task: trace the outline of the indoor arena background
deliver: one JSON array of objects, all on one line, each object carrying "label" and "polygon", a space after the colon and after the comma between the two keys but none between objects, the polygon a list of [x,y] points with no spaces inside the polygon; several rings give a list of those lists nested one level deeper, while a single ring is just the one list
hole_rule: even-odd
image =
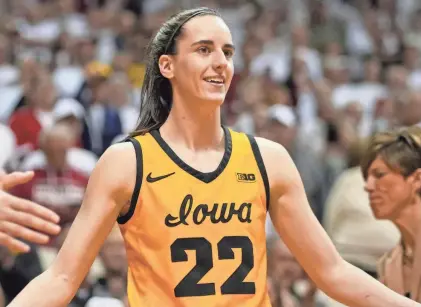
[{"label": "indoor arena background", "polygon": [[[143,57],[145,45],[154,32],[169,15],[181,9],[200,6],[217,7],[231,29],[236,47],[235,75],[223,109],[223,122],[234,129],[278,141],[287,148],[301,173],[311,206],[344,258],[375,276],[377,258],[396,245],[399,236],[397,230],[388,223],[375,221],[371,213],[358,166],[362,140],[371,133],[394,127],[421,123],[421,1],[415,0],[196,0],[0,0],[0,167],[9,172],[16,170],[37,170],[35,181],[15,188],[12,193],[53,208],[61,217],[63,232],[46,247],[34,246],[30,254],[16,256],[0,247],[0,281],[6,301],[10,300],[33,278],[45,269],[53,260],[80,205],[88,178],[98,158],[109,145],[120,140],[135,127],[140,107],[139,100],[145,68]],[[118,231],[113,231],[72,303],[71,307],[124,306],[127,267],[123,242]],[[340,306],[315,288],[277,237],[269,220],[267,225],[269,262],[272,268],[269,278],[269,291],[275,307],[306,306]]]}]

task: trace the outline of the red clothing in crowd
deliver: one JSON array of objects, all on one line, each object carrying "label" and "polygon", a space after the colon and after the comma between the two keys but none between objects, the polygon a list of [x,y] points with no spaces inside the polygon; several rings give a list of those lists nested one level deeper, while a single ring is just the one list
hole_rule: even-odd
[{"label": "red clothing in crowd", "polygon": [[12,116],[10,120],[10,127],[13,131],[16,137],[16,141],[18,146],[22,145],[27,144],[31,145],[33,150],[38,149],[38,139],[40,132],[42,128],[40,123],[35,114],[34,108],[23,107],[17,111]]},{"label": "red clothing in crowd", "polygon": [[[33,108],[27,107],[23,107],[17,111],[12,115],[10,120],[9,125],[16,137],[16,143],[18,147],[25,144],[30,145],[32,150],[36,150],[40,148],[38,142],[40,133],[43,129],[42,125],[37,117],[36,112]],[[76,142],[75,147],[82,148],[82,141],[80,136]],[[51,115],[51,125],[54,119]]]},{"label": "red clothing in crowd", "polygon": [[21,185],[15,187],[11,192],[12,194],[35,202],[45,206],[51,209],[61,216],[60,224],[62,225],[73,222],[76,215],[82,202],[84,194],[88,181],[88,177],[85,175],[77,171],[70,168],[64,172],[56,172],[46,168],[44,169],[37,169],[33,172],[35,173],[33,180]]}]

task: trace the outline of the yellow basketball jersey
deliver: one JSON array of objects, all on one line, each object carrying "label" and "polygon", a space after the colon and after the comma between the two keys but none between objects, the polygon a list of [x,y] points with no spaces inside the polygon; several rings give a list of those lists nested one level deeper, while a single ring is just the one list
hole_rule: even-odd
[{"label": "yellow basketball jersey", "polygon": [[267,274],[265,224],[269,194],[269,187],[266,173],[260,153],[254,138],[225,128],[225,152],[219,167],[213,172],[203,173],[192,168],[180,159],[156,131],[130,139],[136,148],[138,177],[129,212],[118,219],[125,240],[129,265],[128,278],[128,296],[131,307],[169,307],[173,306],[206,307],[231,307],[235,306],[250,307],[266,307],[270,306],[266,282]]}]

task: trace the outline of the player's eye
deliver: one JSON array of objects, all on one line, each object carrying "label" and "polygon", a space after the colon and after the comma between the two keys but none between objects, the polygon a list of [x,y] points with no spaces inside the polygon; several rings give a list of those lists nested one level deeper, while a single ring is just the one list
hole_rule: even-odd
[{"label": "player's eye", "polygon": [[210,53],[210,48],[206,46],[202,46],[198,48],[197,51],[201,54],[206,55]]},{"label": "player's eye", "polygon": [[232,50],[224,50],[224,53],[226,57],[227,58],[229,59],[233,57],[234,53],[234,51]]}]

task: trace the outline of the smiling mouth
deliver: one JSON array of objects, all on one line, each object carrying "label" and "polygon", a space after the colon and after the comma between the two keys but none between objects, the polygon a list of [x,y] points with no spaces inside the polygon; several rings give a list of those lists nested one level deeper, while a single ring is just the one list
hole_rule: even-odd
[{"label": "smiling mouth", "polygon": [[206,77],[208,78],[204,78],[204,82],[205,81],[212,84],[217,85],[223,85],[225,82],[224,78],[220,77]]}]

